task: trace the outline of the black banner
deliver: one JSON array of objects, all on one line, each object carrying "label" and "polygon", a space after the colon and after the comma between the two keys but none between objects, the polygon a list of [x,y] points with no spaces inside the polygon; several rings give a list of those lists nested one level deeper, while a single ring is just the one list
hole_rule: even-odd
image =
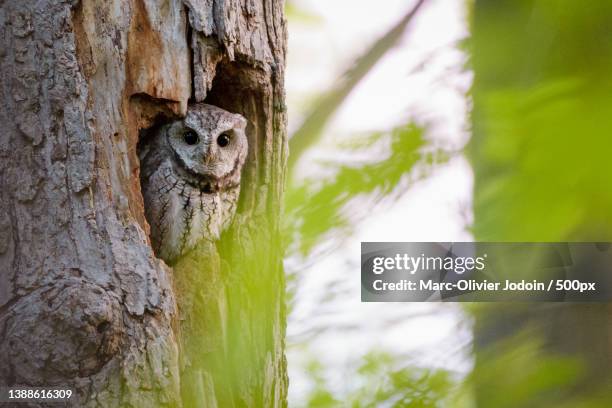
[{"label": "black banner", "polygon": [[435,301],[470,302],[493,301],[600,302],[612,301],[612,249],[610,243],[480,243],[470,242],[448,243],[395,243],[363,242],[361,248],[361,277],[362,281],[361,300],[365,302],[412,302]]}]

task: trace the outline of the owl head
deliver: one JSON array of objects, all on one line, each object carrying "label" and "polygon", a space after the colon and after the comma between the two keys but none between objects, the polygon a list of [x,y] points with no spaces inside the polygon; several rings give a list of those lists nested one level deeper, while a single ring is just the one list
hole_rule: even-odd
[{"label": "owl head", "polygon": [[198,104],[189,107],[186,117],[182,120],[171,123],[166,130],[167,143],[172,152],[177,170],[181,172],[187,182],[199,188],[206,193],[213,193],[238,186],[240,179],[240,172],[246,158],[248,146],[245,131],[247,120],[240,115],[229,112],[212,105]]}]

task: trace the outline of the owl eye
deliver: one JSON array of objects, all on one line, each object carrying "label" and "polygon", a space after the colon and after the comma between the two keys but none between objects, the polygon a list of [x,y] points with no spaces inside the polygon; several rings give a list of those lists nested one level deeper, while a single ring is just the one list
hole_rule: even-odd
[{"label": "owl eye", "polygon": [[225,132],[218,136],[217,140],[217,144],[221,147],[226,147],[230,142],[230,134],[227,132]]},{"label": "owl eye", "polygon": [[194,145],[198,143],[199,142],[199,138],[196,132],[192,130],[188,130],[183,133],[183,139],[187,145]]}]

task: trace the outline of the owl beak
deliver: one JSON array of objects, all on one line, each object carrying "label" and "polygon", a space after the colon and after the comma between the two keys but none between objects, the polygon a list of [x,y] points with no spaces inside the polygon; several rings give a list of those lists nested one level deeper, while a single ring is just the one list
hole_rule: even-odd
[{"label": "owl beak", "polygon": [[207,145],[204,152],[204,164],[208,165],[212,159],[212,143]]}]

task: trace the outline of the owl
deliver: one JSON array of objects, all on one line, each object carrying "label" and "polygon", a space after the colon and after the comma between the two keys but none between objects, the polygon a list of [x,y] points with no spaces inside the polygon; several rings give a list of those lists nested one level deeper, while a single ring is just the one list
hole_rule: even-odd
[{"label": "owl", "polygon": [[195,246],[201,240],[217,240],[223,230],[229,226],[235,213],[240,190],[241,171],[247,155],[246,118],[208,104],[194,104],[189,107],[185,118],[165,124],[152,131],[141,143],[139,154],[141,169],[141,185],[146,217],[151,229],[151,241],[156,255],[170,264]]}]

